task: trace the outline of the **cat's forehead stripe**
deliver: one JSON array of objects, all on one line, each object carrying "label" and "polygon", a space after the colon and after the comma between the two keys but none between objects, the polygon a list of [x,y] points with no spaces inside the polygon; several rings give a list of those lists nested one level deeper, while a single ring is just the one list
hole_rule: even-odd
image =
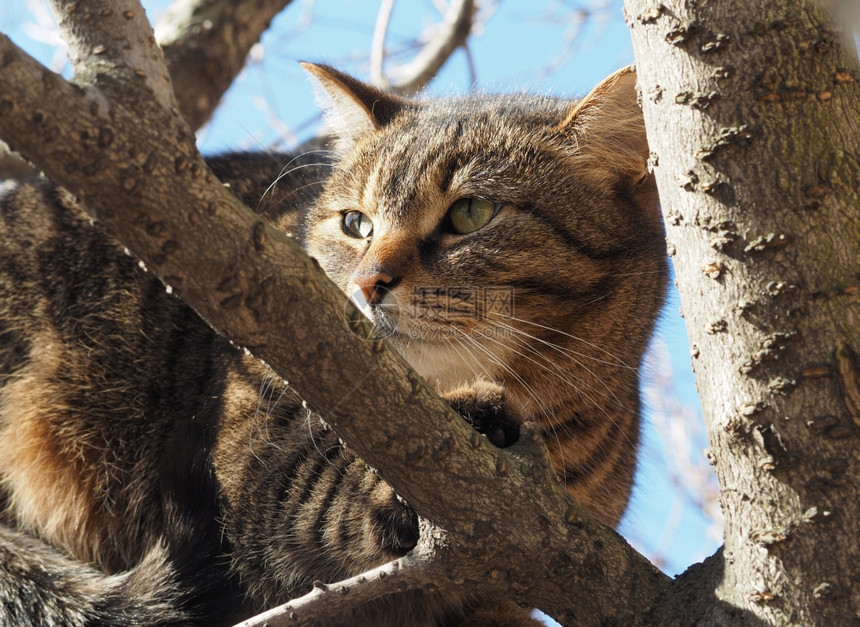
[{"label": "cat's forehead stripe", "polygon": [[375,210],[376,200],[379,196],[377,189],[379,184],[380,168],[378,167],[370,171],[369,175],[365,178],[360,198],[361,209],[372,214]]},{"label": "cat's forehead stripe", "polygon": [[385,212],[392,221],[412,220],[414,209],[424,208],[433,198],[446,191],[454,175],[456,162],[450,154],[447,133],[431,133],[417,124],[413,124],[402,130],[403,136],[395,143],[369,174],[365,189],[366,194],[382,205],[378,209]]}]

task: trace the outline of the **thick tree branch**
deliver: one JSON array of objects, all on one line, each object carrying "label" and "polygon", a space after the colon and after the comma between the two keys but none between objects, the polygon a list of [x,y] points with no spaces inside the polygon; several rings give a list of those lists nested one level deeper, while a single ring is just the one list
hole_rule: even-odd
[{"label": "thick tree branch", "polygon": [[[219,331],[264,360],[293,385],[357,453],[375,468],[423,515],[449,533],[449,540],[461,555],[460,570],[451,575],[458,584],[478,588],[487,585],[571,623],[627,622],[647,608],[667,584],[667,579],[609,529],[593,520],[555,480],[540,443],[527,437],[508,450],[495,449],[466,425],[383,340],[374,339],[370,325],[293,241],[246,209],[215,179],[196,150],[192,132],[178,112],[161,108],[155,97],[127,96],[124,81],[140,81],[134,72],[97,86],[66,83],[2,37],[0,43],[0,135],[87,203],[88,210]],[[152,56],[152,41],[138,41],[130,59]]]},{"label": "thick tree branch", "polygon": [[141,6],[136,0],[92,0],[71,3],[66,0],[51,0],[51,4],[68,47],[77,83],[95,87],[107,83],[122,85],[127,92],[145,91],[164,109],[170,110],[176,107],[175,98],[161,49],[155,43],[151,27]]},{"label": "thick tree branch", "polygon": [[244,65],[251,47],[256,44],[273,19],[291,0],[242,1],[228,0],[176,0],[168,13],[160,21],[156,28],[157,39],[163,48],[168,68],[173,81],[180,110],[193,129],[198,129],[210,118],[222,96]]}]

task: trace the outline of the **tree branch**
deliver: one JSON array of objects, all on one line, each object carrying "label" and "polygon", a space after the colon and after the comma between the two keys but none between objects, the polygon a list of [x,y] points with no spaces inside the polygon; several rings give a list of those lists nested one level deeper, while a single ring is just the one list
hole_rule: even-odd
[{"label": "tree branch", "polygon": [[378,86],[382,86],[387,85],[387,80],[384,74],[385,46],[389,22],[394,5],[394,0],[383,0],[378,11],[371,44],[370,65],[370,78],[371,82]]},{"label": "tree branch", "polygon": [[384,57],[384,44],[391,7],[386,4],[381,8],[374,35],[371,67],[375,77],[374,82],[379,88],[395,93],[406,95],[417,93],[433,79],[447,60],[457,49],[465,44],[472,29],[475,12],[474,0],[452,0],[441,24],[411,63],[391,69],[387,74],[392,78],[387,78],[382,68]]},{"label": "tree branch", "polygon": [[360,575],[330,584],[316,583],[313,590],[305,595],[240,623],[235,627],[253,627],[290,625],[295,626],[318,624],[328,618],[342,614],[352,607],[378,599],[394,592],[401,593],[420,589],[426,592],[461,591],[461,584],[455,583],[450,576],[461,558],[445,540],[446,534],[425,520],[420,520],[420,542],[408,555],[370,570]]},{"label": "tree branch", "polygon": [[[193,129],[198,129],[209,120],[224,93],[244,66],[249,51],[268,27],[273,17],[289,4],[291,0],[271,0],[263,3],[226,0],[177,0],[158,24],[158,40],[163,50],[179,109]],[[111,42],[112,50],[125,45],[122,35],[151,36],[149,24],[142,20],[146,27],[144,32],[129,32],[128,28],[103,30],[88,46],[83,41],[72,59],[82,59],[90,52],[103,55],[107,63],[114,54],[105,42]],[[7,178],[21,179],[39,174],[30,164],[0,144],[0,180]],[[110,17],[120,10],[113,1],[97,8],[89,4],[79,12],[88,19]],[[123,17],[131,21],[135,16],[133,7],[121,10]],[[134,68],[143,75],[148,71],[144,63]],[[158,66],[150,64],[150,71]]]},{"label": "tree branch", "polygon": [[95,87],[107,83],[121,84],[126,91],[146,91],[164,110],[176,109],[175,98],[161,49],[157,46],[144,11],[137,0],[90,0],[78,3],[69,3],[65,0],[51,0],[51,5],[68,47],[77,83]]},{"label": "tree branch", "polygon": [[[0,40],[0,135],[86,203],[88,211],[216,329],[266,362],[292,384],[356,452],[371,465],[422,515],[446,531],[460,558],[447,577],[472,592],[491,588],[523,603],[535,605],[564,622],[586,625],[604,622],[627,623],[650,606],[669,581],[613,531],[591,518],[555,479],[542,444],[526,427],[519,443],[505,450],[496,449],[464,423],[387,344],[374,336],[371,325],[294,242],[238,202],[211,174],[195,147],[193,133],[175,108],[161,106],[165,100],[146,90],[161,88],[148,78],[165,75],[147,65],[156,57],[154,39],[130,39],[131,48],[112,57],[108,69],[120,69],[110,81],[79,59],[82,74],[71,84],[34,61],[4,36]],[[60,23],[85,30],[89,21],[61,15]],[[144,78],[134,69],[148,67]]]},{"label": "tree branch", "polygon": [[162,46],[181,112],[194,130],[198,129],[210,118],[224,93],[244,66],[251,47],[256,44],[273,19],[291,0],[236,1],[232,0],[176,0],[168,12],[159,22],[156,28],[157,39]]}]

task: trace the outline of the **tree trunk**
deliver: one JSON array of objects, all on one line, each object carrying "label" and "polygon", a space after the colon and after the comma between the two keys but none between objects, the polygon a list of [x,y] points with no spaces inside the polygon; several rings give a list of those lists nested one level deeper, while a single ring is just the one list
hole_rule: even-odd
[{"label": "tree trunk", "polygon": [[[860,618],[860,452],[860,384],[853,350],[860,349],[860,94],[856,53],[819,3],[800,0],[711,2],[626,0],[626,16],[632,32],[644,113],[667,229],[668,250],[674,262],[711,444],[709,455],[720,481],[726,522],[724,551],[705,566],[717,583],[716,597],[693,583],[707,583],[701,568],[688,573],[673,588],[681,607],[692,599],[702,605],[698,619],[711,624],[740,621],[746,624],[850,625]],[[668,619],[673,609],[668,604],[655,622]]]}]

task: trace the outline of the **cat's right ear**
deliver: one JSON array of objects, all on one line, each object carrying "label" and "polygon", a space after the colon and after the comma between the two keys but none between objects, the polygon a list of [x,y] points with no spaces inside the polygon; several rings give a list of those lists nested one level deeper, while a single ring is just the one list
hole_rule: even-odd
[{"label": "cat's right ear", "polygon": [[338,151],[344,153],[350,150],[358,138],[365,134],[379,129],[386,125],[403,109],[409,106],[409,102],[403,99],[386,93],[335,69],[330,66],[301,62],[301,66],[311,74],[319,88],[317,91],[318,101],[324,109],[326,122],[337,137],[335,146]]},{"label": "cat's right ear", "polygon": [[584,98],[571,106],[558,128],[574,140],[583,161],[583,173],[590,173],[597,179],[605,179],[608,173],[619,176],[624,180],[636,183],[644,181],[649,175],[647,164],[649,153],[643,116],[636,95],[636,73],[631,65],[616,72],[605,79]]}]

